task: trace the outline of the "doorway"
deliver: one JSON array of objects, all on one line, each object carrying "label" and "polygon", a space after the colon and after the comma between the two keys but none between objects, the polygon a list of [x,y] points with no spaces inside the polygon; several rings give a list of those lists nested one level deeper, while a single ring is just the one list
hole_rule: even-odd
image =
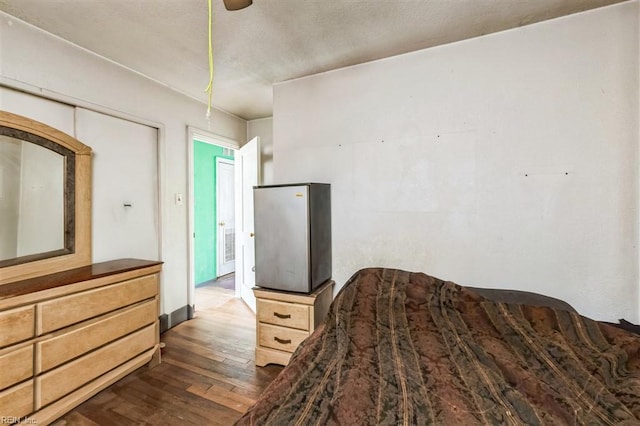
[{"label": "doorway", "polygon": [[194,270],[194,283],[196,288],[194,304],[200,308],[205,308],[220,299],[227,299],[235,295],[235,247],[234,154],[233,149],[195,138],[192,142],[193,146],[193,160],[194,250],[193,254]]},{"label": "doorway", "polygon": [[[200,309],[203,304],[197,300],[196,288],[202,288],[202,284],[215,282],[218,287],[229,286],[229,282],[219,282],[220,277],[233,278],[235,290],[230,292],[229,297],[240,297],[255,313],[255,299],[251,290],[255,282],[253,230],[253,187],[259,184],[260,168],[260,147],[259,138],[255,137],[240,147],[237,141],[188,126],[189,133],[188,146],[189,207],[188,284],[188,296],[189,318],[193,317],[197,303]],[[214,193],[212,179],[215,172],[211,166],[211,157],[216,158],[225,157],[220,161],[229,163],[233,160],[233,191],[227,186],[223,191],[234,193],[234,208],[233,229],[220,229],[226,227],[228,220],[218,218],[217,214],[220,209],[210,207],[215,202],[208,199]],[[219,273],[230,267],[229,262],[231,258],[235,258],[231,267],[236,272],[231,272],[225,276]],[[228,164],[221,167],[223,174],[229,174],[231,170]],[[197,220],[202,225],[196,226],[196,216],[207,216],[206,220]],[[219,267],[218,254],[223,254],[223,258]],[[216,235],[221,235],[223,239],[219,242]],[[201,162],[205,163],[203,167],[195,166]],[[216,254],[212,255],[214,244]],[[217,238],[211,237],[214,232]]]}]

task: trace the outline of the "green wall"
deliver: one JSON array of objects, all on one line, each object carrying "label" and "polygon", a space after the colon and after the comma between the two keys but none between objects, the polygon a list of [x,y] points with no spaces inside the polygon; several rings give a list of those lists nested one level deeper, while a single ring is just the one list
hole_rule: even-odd
[{"label": "green wall", "polygon": [[229,159],[233,159],[233,155],[229,156],[223,154],[223,148],[218,146],[194,140],[194,220],[195,238],[194,245],[195,249],[194,260],[195,266],[195,280],[196,286],[210,280],[217,278],[217,249],[216,240],[218,227],[216,221],[216,158],[220,157]]}]

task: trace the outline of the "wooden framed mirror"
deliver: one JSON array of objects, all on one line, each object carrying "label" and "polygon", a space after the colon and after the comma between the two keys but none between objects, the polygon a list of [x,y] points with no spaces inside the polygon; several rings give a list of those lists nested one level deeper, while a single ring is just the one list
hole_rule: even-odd
[{"label": "wooden framed mirror", "polygon": [[91,264],[91,149],[74,138],[52,127],[31,119],[0,110],[0,285],[19,280],[44,275]]}]

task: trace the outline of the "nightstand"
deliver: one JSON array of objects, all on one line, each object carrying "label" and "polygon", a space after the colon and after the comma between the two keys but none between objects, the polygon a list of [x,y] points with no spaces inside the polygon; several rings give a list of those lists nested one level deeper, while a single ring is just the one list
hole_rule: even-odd
[{"label": "nightstand", "polygon": [[333,291],[334,281],[329,280],[310,294],[296,293],[272,290],[258,287],[253,288],[256,299],[256,346],[255,365],[262,366],[271,363],[283,365],[287,365],[292,354],[301,342],[313,332],[318,324],[325,318],[333,298]]}]

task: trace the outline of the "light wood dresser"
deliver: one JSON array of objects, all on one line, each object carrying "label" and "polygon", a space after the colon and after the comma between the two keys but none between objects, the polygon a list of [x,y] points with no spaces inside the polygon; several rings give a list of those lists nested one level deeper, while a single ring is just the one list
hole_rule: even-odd
[{"label": "light wood dresser", "polygon": [[103,389],[144,364],[159,364],[159,277],[161,262],[121,259],[0,285],[0,424],[10,424],[16,422],[43,425],[48,424]]},{"label": "light wood dresser", "polygon": [[256,345],[255,364],[261,367],[270,363],[287,365],[292,354],[301,342],[312,333],[325,317],[333,298],[333,290],[334,282],[330,280],[323,284],[311,294],[296,293],[271,290],[258,287],[253,288],[256,299]]}]

